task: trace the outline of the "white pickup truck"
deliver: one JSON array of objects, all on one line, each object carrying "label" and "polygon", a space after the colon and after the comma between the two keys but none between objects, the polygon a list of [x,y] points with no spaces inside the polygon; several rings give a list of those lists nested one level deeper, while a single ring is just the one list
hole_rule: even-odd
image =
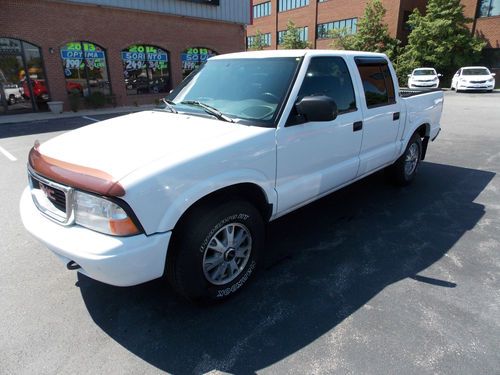
[{"label": "white pickup truck", "polygon": [[40,145],[36,144],[30,152],[28,167],[29,184],[21,198],[20,209],[23,222],[28,231],[48,246],[67,266],[104,283],[120,286],[139,284],[165,275],[178,293],[193,301],[213,301],[231,296],[247,283],[257,266],[259,257],[266,249],[264,242],[266,223],[386,167],[395,181],[403,185],[411,182],[431,140],[438,136],[444,95],[440,90],[400,93],[393,67],[384,54],[323,50],[285,50],[237,53],[214,57],[184,80],[164,101],[164,107],[99,122],[61,135]]}]

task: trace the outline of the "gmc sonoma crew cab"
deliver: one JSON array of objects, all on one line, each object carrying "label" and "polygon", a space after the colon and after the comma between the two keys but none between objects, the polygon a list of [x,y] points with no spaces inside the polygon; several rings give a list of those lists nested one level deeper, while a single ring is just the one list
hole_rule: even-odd
[{"label": "gmc sonoma crew cab", "polygon": [[179,294],[193,301],[212,301],[229,297],[241,289],[255,272],[260,254],[264,251],[265,223],[277,218],[383,168],[388,168],[393,180],[404,186],[412,181],[429,143],[439,134],[443,97],[441,90],[400,92],[393,67],[384,54],[348,51],[285,50],[238,53],[216,56],[190,75],[164,99],[162,107],[100,122],[63,134],[31,149],[28,164],[29,185],[21,197],[20,210],[25,227],[59,257],[68,267],[102,282],[118,286],[130,286],[165,276]]}]

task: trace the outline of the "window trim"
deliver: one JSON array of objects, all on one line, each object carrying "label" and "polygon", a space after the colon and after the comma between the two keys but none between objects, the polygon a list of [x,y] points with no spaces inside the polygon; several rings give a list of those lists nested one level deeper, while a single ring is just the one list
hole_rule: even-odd
[{"label": "window trim", "polygon": [[390,74],[392,72],[389,68],[389,63],[386,58],[380,57],[356,57],[354,58],[360,78],[365,98],[366,109],[371,109],[386,106],[397,104],[396,88],[391,74],[391,78],[394,95],[392,101],[389,94],[387,78],[384,75],[384,84],[386,89],[387,97],[387,102],[373,105],[368,105],[366,94],[363,83],[363,78],[359,69],[360,66],[377,66],[381,74],[383,73],[381,66],[386,65]]}]

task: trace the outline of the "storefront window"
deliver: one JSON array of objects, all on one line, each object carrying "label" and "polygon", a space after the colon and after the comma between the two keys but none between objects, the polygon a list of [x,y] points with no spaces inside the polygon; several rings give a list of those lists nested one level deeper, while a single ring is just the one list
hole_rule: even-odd
[{"label": "storefront window", "polygon": [[181,56],[182,61],[182,65],[183,79],[188,75],[195,69],[203,63],[207,61],[207,59],[213,56],[217,55],[217,53],[211,49],[201,47],[191,48],[184,51]]},{"label": "storefront window", "polygon": [[24,41],[8,38],[0,38],[0,112],[8,113],[23,112],[35,110],[43,110],[47,108],[46,103],[50,99],[45,79],[45,73],[43,67],[40,50],[37,46]]},{"label": "storefront window", "polygon": [[60,51],[66,80],[66,89],[68,93],[77,92],[86,97],[95,92],[100,92],[106,95],[110,95],[111,93],[105,50],[96,44],[88,42],[70,42],[63,46]]},{"label": "storefront window", "polygon": [[122,51],[121,54],[124,70],[124,77],[127,95],[144,94],[153,94],[169,92],[171,88],[170,77],[170,67],[169,63],[168,52],[158,47],[147,45],[133,45]]}]

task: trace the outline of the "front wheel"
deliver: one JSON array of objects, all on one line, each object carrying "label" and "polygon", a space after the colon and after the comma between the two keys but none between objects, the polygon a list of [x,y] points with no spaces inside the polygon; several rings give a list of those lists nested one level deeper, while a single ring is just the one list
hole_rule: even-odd
[{"label": "front wheel", "polygon": [[166,272],[170,283],[176,292],[190,301],[203,303],[221,301],[237,293],[248,281],[255,272],[259,256],[264,240],[264,223],[258,210],[246,201],[233,200],[225,203],[217,204],[203,205],[193,210],[174,233],[173,242],[169,251]]},{"label": "front wheel", "polygon": [[410,184],[415,177],[421,160],[422,146],[422,142],[419,134],[415,133],[410,140],[404,152],[393,165],[388,168],[389,174],[394,183],[400,186],[405,186]]}]

